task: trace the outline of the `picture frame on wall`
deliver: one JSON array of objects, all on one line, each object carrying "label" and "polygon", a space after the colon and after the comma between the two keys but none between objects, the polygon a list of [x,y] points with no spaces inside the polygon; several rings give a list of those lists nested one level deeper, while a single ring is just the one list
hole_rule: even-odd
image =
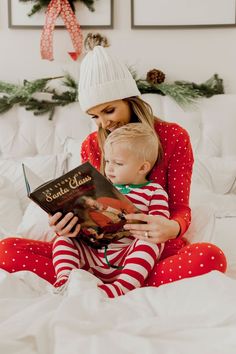
[{"label": "picture frame on wall", "polygon": [[136,29],[178,28],[221,27],[231,27],[236,26],[236,0],[149,0],[145,2],[145,7],[143,0],[131,0],[131,28]]},{"label": "picture frame on wall", "polygon": [[[113,0],[95,0],[95,11],[93,12],[88,9],[84,3],[80,2],[76,2],[75,5],[76,10],[75,13],[78,19],[78,21],[82,29],[97,28],[106,29],[113,28]],[[28,16],[33,6],[33,2],[21,2],[18,0],[8,0],[8,27],[15,29],[32,29],[43,28],[45,21],[45,10],[40,11],[31,16]],[[57,20],[56,27],[59,28],[65,28],[62,20],[59,15]]]}]

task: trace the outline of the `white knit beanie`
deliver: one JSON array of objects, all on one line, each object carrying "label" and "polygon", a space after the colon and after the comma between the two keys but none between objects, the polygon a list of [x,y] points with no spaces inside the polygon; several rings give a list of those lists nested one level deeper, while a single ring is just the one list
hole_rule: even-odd
[{"label": "white knit beanie", "polygon": [[126,65],[120,62],[109,53],[109,49],[99,46],[95,46],[85,57],[82,62],[80,67],[79,90],[79,101],[82,110],[86,112],[87,110],[100,104],[133,96],[139,96],[141,95],[137,87],[136,83]]}]

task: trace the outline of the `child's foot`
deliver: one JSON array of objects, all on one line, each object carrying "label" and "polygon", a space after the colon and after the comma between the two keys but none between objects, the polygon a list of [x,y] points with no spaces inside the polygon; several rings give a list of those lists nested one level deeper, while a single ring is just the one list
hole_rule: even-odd
[{"label": "child's foot", "polygon": [[119,296],[124,295],[124,294],[119,286],[114,282],[114,283],[98,285],[98,287],[104,291],[109,298],[114,298]]},{"label": "child's foot", "polygon": [[66,289],[67,289],[67,284],[69,276],[70,275],[63,275],[59,277],[53,285],[54,286],[54,290],[53,293],[56,294],[64,294]]},{"label": "child's foot", "polygon": [[60,276],[53,285],[55,288],[61,287],[63,285],[68,281],[69,276],[67,275],[62,275],[64,276]]}]

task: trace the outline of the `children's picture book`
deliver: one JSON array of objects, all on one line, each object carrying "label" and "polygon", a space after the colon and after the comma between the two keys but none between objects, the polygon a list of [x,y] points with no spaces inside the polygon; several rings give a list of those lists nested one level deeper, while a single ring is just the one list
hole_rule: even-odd
[{"label": "children's picture book", "polygon": [[25,165],[23,163],[23,171],[28,197],[36,203],[49,214],[53,215],[57,212],[61,212],[63,216],[69,212],[71,212],[78,217],[78,221],[81,225],[80,231],[77,237],[81,239],[92,247],[97,248],[101,248],[116,240],[129,235],[129,232],[123,229],[124,224],[126,223],[125,214],[138,212],[138,209],[122,194],[117,190],[115,186],[111,183],[97,170],[88,162],[86,162],[61,176],[45,183]]}]

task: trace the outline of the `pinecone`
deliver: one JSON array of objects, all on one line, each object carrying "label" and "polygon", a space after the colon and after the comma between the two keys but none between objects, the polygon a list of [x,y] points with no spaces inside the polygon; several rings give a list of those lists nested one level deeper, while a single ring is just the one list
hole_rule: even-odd
[{"label": "pinecone", "polygon": [[153,85],[157,84],[161,84],[165,79],[165,75],[161,70],[155,69],[153,69],[149,71],[148,70],[146,78],[147,82]]}]

